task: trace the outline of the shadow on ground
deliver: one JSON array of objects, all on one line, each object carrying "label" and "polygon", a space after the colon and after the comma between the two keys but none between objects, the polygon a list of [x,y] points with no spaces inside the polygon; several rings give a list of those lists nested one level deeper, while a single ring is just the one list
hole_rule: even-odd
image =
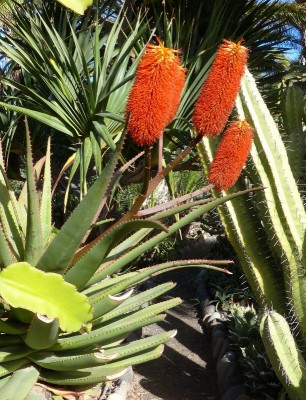
[{"label": "shadow on ground", "polygon": [[198,322],[198,318],[194,300],[195,296],[195,289],[192,283],[193,278],[197,276],[198,271],[189,272],[178,272],[163,276],[162,281],[172,280],[178,283],[176,289],[170,293],[171,297],[180,296],[183,300],[183,304],[169,311],[165,321],[145,328],[142,333],[143,337],[174,329],[178,330],[177,336],[166,344],[164,353],[159,359],[133,367],[134,373],[133,389],[130,400],[152,400],[156,399],[169,400],[213,400],[217,391],[217,380],[211,356],[209,338],[204,335],[201,327]]}]

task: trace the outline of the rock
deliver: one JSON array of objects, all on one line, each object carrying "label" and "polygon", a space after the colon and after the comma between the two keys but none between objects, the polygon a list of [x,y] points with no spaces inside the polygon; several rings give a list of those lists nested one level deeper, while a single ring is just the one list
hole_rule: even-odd
[{"label": "rock", "polygon": [[225,333],[227,333],[227,329],[223,323],[218,321],[217,322],[217,323],[212,326],[212,331],[211,333],[213,337],[215,333],[219,331],[221,331]]},{"label": "rock", "polygon": [[217,341],[218,341],[220,337],[221,338],[224,340],[226,336],[225,332],[221,330],[216,330],[218,331],[214,331],[214,333],[212,333],[211,343],[212,347],[213,350],[216,345]]},{"label": "rock", "polygon": [[226,337],[223,342],[223,345],[220,351],[218,358],[219,361],[224,355],[225,354],[230,350],[230,340]]},{"label": "rock", "polygon": [[126,400],[130,389],[133,377],[133,371],[131,367],[129,367],[127,372],[120,378],[118,386],[115,391],[115,392],[111,394],[108,396],[108,400]]},{"label": "rock", "polygon": [[221,353],[221,351],[223,347],[225,338],[221,336],[219,336],[215,341],[213,345],[212,346],[212,354],[213,360],[216,362],[218,360]]},{"label": "rock", "polygon": [[245,387],[242,385],[236,385],[227,390],[222,397],[221,400],[238,400],[240,397],[240,400],[242,400],[241,396],[247,396],[245,399],[246,400],[250,400],[250,398],[247,395]]},{"label": "rock", "polygon": [[221,314],[219,312],[215,311],[210,317],[208,320],[208,323],[211,322],[215,319],[217,320],[221,320],[222,318],[221,319]]},{"label": "rock", "polygon": [[213,314],[215,313],[215,306],[213,305],[209,305],[205,307],[204,306],[203,313],[203,321],[209,317]]},{"label": "rock", "polygon": [[236,371],[236,357],[234,353],[232,352],[228,352],[222,357],[221,357],[217,363],[216,370],[217,368],[219,394],[222,394],[228,390],[232,385],[231,384],[231,378],[235,377]]}]

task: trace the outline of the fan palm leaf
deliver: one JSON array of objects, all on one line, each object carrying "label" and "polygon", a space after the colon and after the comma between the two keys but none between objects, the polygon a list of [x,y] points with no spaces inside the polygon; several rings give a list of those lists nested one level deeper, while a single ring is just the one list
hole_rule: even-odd
[{"label": "fan palm leaf", "polygon": [[[62,10],[60,30],[55,26],[45,10],[38,12],[35,6],[28,4],[23,7],[11,6],[12,20],[2,16],[5,26],[0,39],[0,50],[10,61],[6,67],[7,75],[2,80],[5,85],[14,89],[15,94],[1,103],[3,107],[28,116],[50,127],[53,132],[65,134],[76,148],[75,162],[79,164],[81,181],[80,186],[82,194],[86,191],[86,178],[91,158],[94,158],[96,169],[99,174],[102,167],[101,151],[109,148],[114,150],[118,135],[122,128],[124,120],[122,116],[127,95],[136,64],[131,62],[131,51],[140,39],[143,30],[139,16],[123,46],[117,47],[118,39],[122,32],[123,16],[119,15],[116,20],[97,21],[93,24],[89,16],[79,19]],[[21,67],[23,81],[15,81],[10,73],[12,65]],[[137,52],[133,51],[134,57],[137,57]]]}]

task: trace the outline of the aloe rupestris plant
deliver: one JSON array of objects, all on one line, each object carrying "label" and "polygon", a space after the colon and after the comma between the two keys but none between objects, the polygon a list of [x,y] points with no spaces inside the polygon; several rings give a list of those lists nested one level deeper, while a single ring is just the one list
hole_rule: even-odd
[{"label": "aloe rupestris plant", "polygon": [[[38,380],[46,384],[76,386],[82,386],[116,378],[123,374],[128,366],[150,360],[161,355],[164,343],[175,335],[174,331],[135,341],[128,344],[123,341],[131,332],[144,326],[164,319],[166,310],[180,303],[180,299],[176,298],[156,303],[144,308],[140,306],[172,289],[174,283],[165,283],[134,295],[133,289],[136,284],[164,271],[184,267],[201,267],[210,268],[228,273],[222,266],[225,262],[204,260],[175,261],[123,273],[124,268],[144,252],[148,250],[207,211],[240,194],[235,194],[208,202],[204,200],[185,203],[186,197],[164,206],[156,214],[152,211],[147,219],[139,219],[129,213],[91,242],[83,244],[105,200],[117,183],[120,176],[133,160],[117,168],[124,139],[124,131],[116,148],[102,172],[62,228],[58,232],[52,223],[51,206],[50,145],[44,159],[39,161],[33,166],[29,133],[27,129],[27,140],[26,185],[16,199],[5,173],[3,160],[0,165],[1,198],[0,215],[0,258],[1,262],[0,283],[1,308],[0,333],[0,398],[16,400],[16,387],[20,399],[26,398],[32,387]],[[162,221],[182,210],[186,215],[167,228]],[[43,184],[40,193],[36,188],[36,179],[43,173]],[[151,183],[151,192],[165,174],[163,171]]]},{"label": "aloe rupestris plant", "polygon": [[[228,235],[238,254],[245,274],[255,294],[260,307],[260,331],[268,355],[275,371],[291,399],[305,399],[306,388],[305,359],[304,349],[306,343],[305,332],[306,315],[305,292],[305,238],[306,216],[297,181],[301,175],[302,161],[305,154],[304,136],[302,127],[303,101],[299,88],[288,88],[283,101],[283,118],[287,138],[291,139],[288,145],[288,155],[280,132],[261,96],[252,75],[247,71],[242,81],[241,90],[236,102],[237,113],[242,118],[246,117],[255,129],[254,143],[244,177],[229,191],[224,192],[224,195],[245,188],[251,183],[264,186],[265,190],[250,196],[233,200],[220,209],[220,214]],[[212,159],[214,148],[213,142],[205,139],[200,150],[206,168]],[[219,197],[220,193],[214,192],[215,196]]]}]

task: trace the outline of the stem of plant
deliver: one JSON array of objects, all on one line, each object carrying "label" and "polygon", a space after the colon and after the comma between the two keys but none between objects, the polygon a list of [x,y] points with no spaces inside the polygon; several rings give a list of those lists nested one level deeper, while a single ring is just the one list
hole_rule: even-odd
[{"label": "stem of plant", "polygon": [[148,188],[147,195],[150,195],[156,188],[160,182],[164,179],[166,175],[184,159],[196,146],[200,141],[203,137],[201,135],[197,135],[193,140],[189,146],[185,149],[170,163],[160,172],[152,179],[150,183]]},{"label": "stem of plant", "polygon": [[145,154],[145,155],[144,178],[142,190],[141,192],[136,199],[129,212],[122,218],[125,218],[130,219],[130,217],[134,217],[136,215],[144,201],[145,201],[147,197],[149,184],[151,173],[151,149],[148,145],[144,148]]}]

